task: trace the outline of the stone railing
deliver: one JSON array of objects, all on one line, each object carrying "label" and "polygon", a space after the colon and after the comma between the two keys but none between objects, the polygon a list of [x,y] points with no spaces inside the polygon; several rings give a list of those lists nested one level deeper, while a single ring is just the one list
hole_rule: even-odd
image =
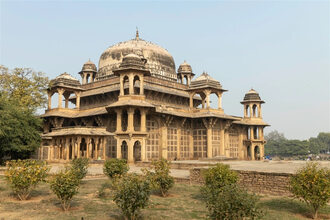
[{"label": "stone railing", "polygon": [[[289,181],[292,174],[286,173],[277,173],[265,172],[249,171],[235,170],[239,176],[239,184],[243,187],[250,191],[257,193],[276,195],[290,195],[289,188]],[[208,168],[194,168],[190,169],[190,183],[200,184],[204,184],[203,173]]]}]

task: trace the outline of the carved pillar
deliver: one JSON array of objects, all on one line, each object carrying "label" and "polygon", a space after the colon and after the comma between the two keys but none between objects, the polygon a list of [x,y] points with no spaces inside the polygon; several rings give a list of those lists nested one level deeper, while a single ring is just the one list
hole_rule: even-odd
[{"label": "carved pillar", "polygon": [[211,91],[209,90],[205,90],[206,100],[206,108],[210,108],[210,97]]},{"label": "carved pillar", "polygon": [[141,144],[141,161],[145,161],[146,159],[146,141],[144,137]]},{"label": "carved pillar", "polygon": [[163,124],[163,126],[161,128],[161,154],[162,158],[166,159],[168,158],[167,147],[167,128],[165,124]]},{"label": "carved pillar", "polygon": [[64,91],[64,89],[63,88],[59,88],[57,89],[58,93],[58,108],[62,108],[62,100],[63,96],[62,98]]},{"label": "carved pillar", "polygon": [[83,74],[83,84],[86,84],[87,82],[87,73],[85,71]]},{"label": "carved pillar", "polygon": [[117,148],[116,152],[117,156],[116,154],[117,159],[121,159],[122,158],[121,149],[122,141],[119,139],[117,139]]},{"label": "carved pillar", "polygon": [[134,80],[133,76],[134,78],[133,74],[130,74],[129,77],[129,94],[132,95],[134,94]]},{"label": "carved pillar", "polygon": [[116,109],[116,132],[122,132],[122,126],[121,128],[122,122],[122,109]]},{"label": "carved pillar", "polygon": [[222,93],[220,92],[217,93],[218,99],[218,109],[222,109]]},{"label": "carved pillar", "polygon": [[86,151],[85,155],[87,155],[84,157],[89,158],[90,157],[91,145],[91,139],[92,138],[88,137],[86,139]]},{"label": "carved pillar", "polygon": [[128,114],[128,126],[127,131],[129,132],[133,132],[134,130],[134,110],[133,108],[129,108],[127,112]]},{"label": "carved pillar", "polygon": [[249,117],[251,118],[253,115],[253,111],[252,104],[249,104],[249,113],[250,113]]},{"label": "carved pillar", "polygon": [[106,160],[106,138],[108,137],[104,137],[101,139],[102,143],[103,157],[104,160]]},{"label": "carved pillar", "polygon": [[65,108],[68,108],[68,106],[70,94],[69,93],[64,95],[65,99]]},{"label": "carved pillar", "polygon": [[80,158],[81,156],[80,148],[81,142],[81,137],[78,137],[77,142],[77,158]]},{"label": "carved pillar", "polygon": [[190,108],[193,108],[193,98],[194,94],[190,94],[189,97],[189,102]]},{"label": "carved pillar", "polygon": [[254,140],[254,127],[251,126],[250,129],[250,140]]},{"label": "carved pillar", "polygon": [[221,121],[220,136],[220,155],[223,156],[225,155],[225,131],[224,133],[225,128],[224,121]]},{"label": "carved pillar", "polygon": [[251,143],[250,150],[251,160],[255,160],[254,153],[254,147],[256,147],[252,144]]},{"label": "carved pillar", "polygon": [[246,110],[247,105],[244,105],[244,118],[248,117],[247,116],[247,108]]},{"label": "carved pillar", "polygon": [[146,109],[143,108],[140,110],[141,114],[141,132],[146,132]]},{"label": "carved pillar", "polygon": [[123,96],[124,94],[124,83],[123,80],[124,78],[121,74],[120,76],[120,96]]},{"label": "carved pillar", "polygon": [[101,144],[98,137],[97,136],[95,143],[95,148],[94,155],[93,155],[95,160],[98,160],[98,158],[100,155],[100,144]]},{"label": "carved pillar", "polygon": [[48,98],[48,110],[52,109],[51,108],[51,100],[53,93],[54,92],[48,91],[47,90]]},{"label": "carved pillar", "polygon": [[140,95],[144,95],[144,76],[142,76],[144,75],[140,76]]},{"label": "carved pillar", "polygon": [[262,118],[262,113],[261,104],[259,104],[258,107],[258,117],[261,118]]},{"label": "carved pillar", "polygon": [[133,163],[134,161],[133,152],[134,148],[133,150],[134,141],[132,139],[128,141],[127,140],[128,150],[128,163]]},{"label": "carved pillar", "polygon": [[80,109],[80,100],[81,92],[79,91],[80,92],[75,92],[76,98],[76,108],[79,109]]}]

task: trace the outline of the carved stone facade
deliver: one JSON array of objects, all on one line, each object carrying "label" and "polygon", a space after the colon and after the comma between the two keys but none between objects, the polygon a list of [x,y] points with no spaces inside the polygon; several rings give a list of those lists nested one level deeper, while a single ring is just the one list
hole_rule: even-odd
[{"label": "carved stone facade", "polygon": [[[65,72],[53,80],[48,91],[49,101],[47,110],[42,116],[44,120],[44,130],[42,146],[39,150],[39,158],[54,161],[68,160],[80,157],[86,157],[97,160],[103,160],[109,158],[126,158],[129,162],[142,161],[151,161],[162,157],[171,160],[184,160],[206,158],[230,158],[246,160],[261,160],[264,155],[264,143],[263,128],[268,125],[262,120],[261,107],[262,101],[256,91],[250,90],[242,100],[244,117],[232,116],[225,114],[221,102],[223,93],[228,90],[223,89],[221,84],[205,72],[195,79],[190,65],[186,61],[180,66],[176,74],[174,60],[166,50],[154,44],[140,39],[137,34],[135,39],[110,47],[101,55],[100,62],[102,69],[98,71],[95,65],[90,61],[85,63],[80,74],[82,78],[82,83]],[[58,108],[52,108],[51,97],[58,92]],[[211,108],[210,94],[217,95],[217,108]],[[63,98],[66,103],[62,106]]]}]

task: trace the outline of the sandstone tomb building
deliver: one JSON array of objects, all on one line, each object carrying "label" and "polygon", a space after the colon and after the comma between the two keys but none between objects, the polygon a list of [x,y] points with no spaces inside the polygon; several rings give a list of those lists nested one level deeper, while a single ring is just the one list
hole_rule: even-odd
[{"label": "sandstone tomb building", "polygon": [[[70,160],[74,158],[85,157],[97,160],[103,160],[109,158],[126,158],[129,162],[144,161],[149,161],[163,157],[169,160],[183,160],[207,158],[232,158],[246,160],[259,160],[264,156],[264,142],[263,127],[268,126],[262,119],[262,101],[257,92],[252,89],[246,93],[242,102],[243,117],[226,115],[224,111],[221,100],[223,95],[226,91],[219,82],[205,72],[196,78],[191,67],[187,62],[183,62],[176,71],[174,60],[168,51],[157,45],[140,39],[137,31],[135,39],[119,43],[106,49],[101,55],[97,69],[96,65],[90,61],[86,62],[79,73],[82,79],[82,83],[67,73],[63,73],[51,81],[51,85],[48,91],[48,108],[42,116],[44,121],[44,129],[42,145],[38,152],[39,159],[54,161]],[[212,108],[210,104],[210,94],[215,94],[217,98],[217,108]],[[58,93],[58,103],[57,108],[52,108],[51,97]]]}]

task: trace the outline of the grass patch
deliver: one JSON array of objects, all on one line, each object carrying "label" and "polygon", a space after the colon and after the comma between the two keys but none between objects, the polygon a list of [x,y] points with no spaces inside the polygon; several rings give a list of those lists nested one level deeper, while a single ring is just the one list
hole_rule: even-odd
[{"label": "grass patch", "polygon": [[[72,207],[69,212],[63,212],[59,202],[56,197],[51,192],[48,184],[44,183],[40,184],[33,192],[30,200],[24,201],[18,201],[12,194],[3,177],[0,177],[0,218],[9,219],[21,219],[28,220],[36,219],[40,220],[47,219],[59,219],[63,220],[82,219],[96,219],[100,220],[107,219],[124,219],[121,214],[119,209],[111,199],[112,198],[106,196],[100,199],[97,192],[101,187],[105,183],[109,180],[104,179],[92,180],[84,180],[77,195],[73,198]],[[152,219],[150,220],[169,219],[173,220],[180,219],[205,219],[207,216],[207,210],[200,196],[199,190],[199,186],[183,184],[175,184],[173,188],[169,191],[169,196],[164,198],[155,193],[151,195],[149,208],[142,210],[142,219]],[[263,219],[272,220],[284,219],[282,220],[307,219],[310,215],[310,210],[305,204],[297,200],[284,197],[272,197],[264,196],[259,204],[268,212]],[[330,207],[328,206],[320,210],[319,219],[330,219]]]}]

